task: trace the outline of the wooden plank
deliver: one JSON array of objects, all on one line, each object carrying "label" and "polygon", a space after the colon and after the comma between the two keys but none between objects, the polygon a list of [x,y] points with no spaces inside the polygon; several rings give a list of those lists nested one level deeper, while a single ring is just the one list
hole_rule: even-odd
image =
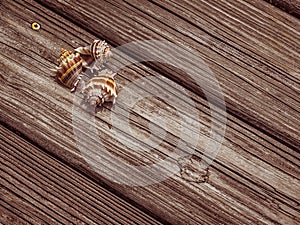
[{"label": "wooden plank", "polygon": [[[32,2],[20,1],[3,4],[1,9],[2,15],[1,52],[0,61],[2,65],[1,70],[1,94],[2,98],[0,119],[6,126],[10,126],[47,152],[96,180],[98,182],[104,182],[131,202],[135,202],[144,210],[160,218],[164,223],[183,224],[214,224],[218,223],[237,224],[266,224],[275,223],[292,224],[300,221],[297,215],[299,198],[297,191],[299,187],[299,154],[292,149],[231,115],[228,116],[228,121],[225,140],[217,158],[209,170],[209,180],[205,183],[195,183],[184,180],[179,174],[161,183],[143,187],[128,187],[114,183],[93,171],[85,161],[77,148],[72,128],[72,117],[73,95],[69,91],[55,83],[49,76],[49,68],[54,68],[56,59],[61,47],[74,48],[94,40],[95,36],[91,35],[48,10]],[[105,146],[109,147],[117,156],[122,155],[129,161],[135,160],[143,162],[142,157],[138,155],[130,155],[129,150],[121,143],[116,141],[113,135],[106,125],[110,122],[109,111],[105,110],[97,115],[97,121],[100,125],[99,130],[104,138]],[[118,81],[123,87],[135,79],[149,75],[158,75],[155,71],[140,65],[131,67],[119,73]],[[209,125],[210,120],[207,102],[189,90],[184,90],[192,97],[203,117],[203,143],[208,139]],[[147,131],[142,119],[151,114],[146,102],[135,109],[136,116],[131,120]],[[157,149],[166,154],[171,142],[174,137],[168,136],[162,145]],[[42,24],[42,29],[38,33],[30,30],[30,23],[35,20]],[[162,109],[165,105],[152,99],[148,104]],[[202,148],[198,145],[196,155],[201,157]],[[177,95],[179,94],[168,86],[168,91]],[[123,127],[115,127],[121,131]],[[23,13],[24,6],[27,11]],[[133,141],[128,137],[128,142]]]},{"label": "wooden plank", "polygon": [[298,18],[300,18],[300,1],[298,0],[264,0],[266,1],[277,7]]},{"label": "wooden plank", "polygon": [[[236,116],[296,150],[299,149],[299,131],[298,126],[300,105],[298,97],[300,88],[298,79],[299,69],[299,20],[278,11],[273,12],[271,7],[266,3],[261,1],[222,1],[221,3],[213,1],[117,1],[102,2],[86,1],[78,1],[76,5],[67,2],[51,1],[38,1],[94,34],[107,40],[116,46],[136,40],[151,39],[161,39],[168,40],[183,48],[187,47],[195,50],[204,59],[215,74],[224,92],[228,112]],[[157,65],[153,68],[162,71],[169,78],[184,85],[198,94],[204,95],[197,85],[193,85],[183,77],[181,73],[176,73],[172,70]]]},{"label": "wooden plank", "polygon": [[[17,216],[15,212],[13,212],[8,209],[7,208],[11,207],[3,202],[1,202],[0,211],[0,223],[1,225],[8,224],[20,224],[22,225],[29,224],[29,221],[27,221]],[[31,220],[32,224],[35,224],[32,222]],[[1,206],[4,205],[6,206]]]},{"label": "wooden plank", "polygon": [[2,208],[0,220],[6,224],[20,224],[18,223],[5,223],[5,221],[25,221],[28,223],[39,224],[43,223],[52,224],[56,223],[67,224],[118,224],[122,223],[131,224],[160,224],[159,222],[102,187],[98,184],[79,173],[78,172],[37,148],[12,132],[0,125],[1,153],[1,178],[1,202],[0,204]]}]

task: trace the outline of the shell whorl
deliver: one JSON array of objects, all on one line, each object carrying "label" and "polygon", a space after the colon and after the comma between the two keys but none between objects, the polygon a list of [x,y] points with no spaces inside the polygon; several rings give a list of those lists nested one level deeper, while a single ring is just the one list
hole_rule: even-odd
[{"label": "shell whorl", "polygon": [[60,64],[64,62],[66,62],[71,59],[74,58],[75,55],[74,54],[71,50],[67,50],[62,48],[60,56],[58,60],[57,60]]},{"label": "shell whorl", "polygon": [[84,59],[83,66],[84,67],[92,70],[95,69],[100,69],[112,56],[113,55],[108,44],[103,40],[103,41],[98,40],[94,40],[94,42],[88,46],[76,48],[74,51],[79,53],[82,57]]},{"label": "shell whorl", "polygon": [[112,57],[112,53],[109,46],[108,45],[105,41],[95,40],[90,46],[90,50],[92,57],[96,60],[100,61],[101,63],[105,63],[108,59]]},{"label": "shell whorl", "polygon": [[57,79],[63,84],[69,88],[74,88],[74,86],[79,82],[77,81],[81,79],[82,65],[83,61],[79,53],[75,53],[75,54],[71,51],[66,50],[62,48],[61,54],[58,60],[59,64],[60,63],[55,72]]},{"label": "shell whorl", "polygon": [[98,76],[96,76],[92,78],[87,82],[85,87],[82,92],[85,97],[87,102],[91,105],[100,106],[105,102],[112,102],[114,103],[118,93],[117,92],[117,86],[114,79],[115,73],[111,73],[113,72],[106,70],[104,70],[99,72]]}]

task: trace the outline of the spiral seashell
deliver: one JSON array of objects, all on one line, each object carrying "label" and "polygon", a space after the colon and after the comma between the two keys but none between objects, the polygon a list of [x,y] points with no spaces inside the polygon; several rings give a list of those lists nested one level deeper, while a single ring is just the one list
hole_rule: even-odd
[{"label": "spiral seashell", "polygon": [[98,40],[94,40],[94,42],[90,45],[89,46],[76,48],[74,51],[80,53],[80,54],[84,60],[83,65],[83,67],[90,69],[93,71],[93,69],[100,69],[108,60],[108,59],[112,57],[112,53],[109,46],[108,45],[104,40],[102,41]]},{"label": "spiral seashell", "polygon": [[62,48],[61,54],[59,60],[58,58],[59,65],[60,66],[56,67],[55,74],[58,81],[64,85],[69,88],[71,88],[71,92],[75,91],[78,84],[82,77],[81,73],[82,71],[82,67],[83,59],[81,58],[79,53],[75,53],[75,54],[71,51],[66,50]]},{"label": "spiral seashell", "polygon": [[116,74],[108,70],[103,70],[99,72],[98,76],[96,76],[90,79],[86,84],[82,92],[85,97],[86,101],[91,105],[97,106],[101,106],[104,102],[111,102],[114,104],[118,93],[117,86],[115,82],[114,77]]},{"label": "spiral seashell", "polygon": [[91,44],[90,48],[91,54],[92,55],[94,59],[99,60],[104,63],[110,58],[112,57],[112,52],[110,51],[110,47],[108,45],[105,41],[96,40]]}]

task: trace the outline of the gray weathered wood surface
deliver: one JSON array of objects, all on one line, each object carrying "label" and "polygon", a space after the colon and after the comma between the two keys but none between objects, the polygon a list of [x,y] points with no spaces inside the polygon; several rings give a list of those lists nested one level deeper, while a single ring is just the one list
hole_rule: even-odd
[{"label": "gray weathered wood surface", "polygon": [[[155,224],[159,223],[186,224],[296,224],[300,222],[299,211],[300,194],[299,167],[299,70],[300,21],[262,1],[118,1],[54,1],[7,1],[1,3],[0,37],[1,117],[1,223],[10,224],[9,220],[36,223],[110,223]],[[185,180],[179,173],[160,183],[142,187],[133,187],[117,184],[94,171],[84,159],[76,144],[76,138],[73,133],[72,112],[74,94],[54,81],[50,76],[62,47],[72,49],[89,43],[96,38],[105,40],[114,47],[136,40],[155,39],[168,40],[180,46],[187,46],[195,50],[204,59],[216,76],[224,92],[228,115],[225,139],[218,155],[206,174],[208,179],[198,183]],[[179,72],[159,64],[138,64],[129,67],[119,72],[117,80],[122,88],[141,77],[163,75],[167,91],[176,97],[181,94],[170,85],[174,81],[181,85],[193,100],[201,116],[199,121],[203,127],[199,132],[203,137],[196,150],[195,157],[201,158],[203,151],[202,145],[209,141],[210,117],[208,105],[200,88],[186,80]],[[173,143],[179,139],[176,125],[179,119],[166,103],[152,99],[137,104],[131,117],[132,126],[140,133],[140,138],[149,132],[147,121],[155,114],[158,108],[170,122],[166,128],[169,132],[155,153],[161,157],[172,150]],[[144,164],[146,159],[151,161],[156,159],[150,155],[136,153],[116,140],[111,130],[116,129],[126,133],[124,127],[116,125],[111,129],[106,125],[111,123],[109,109],[97,113],[96,119],[103,143],[116,156],[132,163]],[[40,31],[34,31],[29,27],[34,20],[41,24]],[[178,99],[178,107],[185,107],[184,103]],[[133,142],[132,137],[124,135],[128,142]]]},{"label": "gray weathered wood surface", "polygon": [[[299,133],[297,121],[299,121],[299,103],[297,98],[299,91],[299,83],[297,76],[299,69],[299,53],[298,49],[299,43],[299,21],[278,10],[275,18],[281,22],[273,22],[274,18],[268,18],[264,8],[274,8],[260,1],[255,1],[255,5],[247,2],[227,1],[221,4],[213,1],[209,2],[178,1],[173,2],[159,1],[155,4],[148,1],[131,1],[127,4],[123,1],[99,2],[79,1],[76,5],[66,2],[59,4],[52,1],[43,1],[43,3],[49,5],[54,11],[63,15],[92,33],[109,41],[114,45],[120,45],[135,40],[152,39],[164,39],[174,42],[180,46],[184,45],[196,50],[206,61],[212,70],[216,74],[225,94],[228,112],[234,115],[280,140],[289,146],[298,149],[299,145],[298,139]],[[192,89],[199,94],[199,87],[190,87],[190,83],[186,84],[182,75],[165,72],[171,74],[173,78]],[[111,26],[116,20],[118,26]],[[167,7],[169,11],[163,9]]]},{"label": "gray weathered wood surface", "polygon": [[[118,224],[122,223],[131,224],[141,223],[150,224],[158,224],[159,222],[148,216],[140,210],[127,203],[119,197],[113,194],[99,185],[53,157],[37,148],[8,129],[0,126],[1,133],[0,134],[2,142],[1,147],[1,213],[0,222],[7,224],[25,224],[29,223],[42,224],[46,223],[51,224],[59,223],[66,224]],[[21,219],[24,222],[16,222]],[[18,219],[13,218],[17,215]]]}]

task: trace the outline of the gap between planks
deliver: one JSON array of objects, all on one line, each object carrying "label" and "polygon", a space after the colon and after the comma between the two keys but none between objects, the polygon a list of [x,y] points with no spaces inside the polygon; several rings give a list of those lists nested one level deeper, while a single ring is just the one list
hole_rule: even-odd
[{"label": "gap between planks", "polygon": [[[227,112],[292,148],[296,151],[299,149],[299,131],[298,127],[299,115],[299,101],[298,96],[300,88],[298,78],[299,70],[299,30],[300,24],[298,20],[279,11],[271,11],[274,15],[264,12],[264,7],[269,6],[267,3],[258,1],[222,1],[217,3],[213,1],[200,1],[196,2],[182,1],[131,1],[107,1],[101,4],[91,1],[80,1],[75,5],[66,2],[38,1],[88,31],[107,40],[116,46],[136,40],[153,39],[168,40],[182,47],[186,47],[196,50],[206,61],[209,66],[216,75],[223,90],[227,106]],[[169,78],[204,97],[199,87],[185,79],[181,74],[160,65],[154,65],[153,68]],[[274,22],[275,16],[279,18]],[[101,14],[97,13],[100,8]]]},{"label": "gap between planks", "polygon": [[[293,157],[294,152],[263,134],[255,135],[258,131],[230,116],[230,127],[236,127],[237,132],[230,128],[222,153],[216,162],[211,168],[210,182],[206,185],[197,184],[192,185],[185,182],[176,177],[158,186],[141,188],[132,190],[112,184],[110,184],[128,197],[138,202],[158,215],[174,223],[181,221],[188,223],[198,222],[207,223],[227,221],[227,223],[238,224],[242,221],[263,222],[280,220],[289,223],[298,218],[293,217],[296,208],[293,201],[289,202],[291,197],[283,197],[290,195],[288,187],[282,190],[284,194],[277,195],[271,190],[278,185],[268,179],[272,188],[262,182],[262,178],[273,179],[265,176],[264,172],[271,171],[276,173],[281,183],[285,180],[294,181],[289,177],[284,175],[286,170],[288,174],[294,174],[295,178],[294,187],[299,185],[297,176],[299,169],[295,161],[281,173],[276,169],[268,167],[265,161],[274,166],[274,162],[270,163],[266,153],[270,154],[275,150],[274,159],[278,160],[275,164],[280,168],[280,161],[284,160],[280,149],[284,149]],[[8,78],[5,83],[12,87],[5,87],[6,93],[18,96],[19,94],[24,95],[24,106],[18,104],[16,100],[10,100],[6,97],[7,104],[4,109],[16,115],[16,119],[7,114],[1,118],[7,123],[29,136],[33,141],[42,145],[49,151],[83,170],[88,170],[84,164],[75,158],[79,157],[74,147],[70,126],[70,108],[73,99],[66,89],[51,83],[51,79],[47,77],[47,68],[52,66],[56,59],[55,52],[59,52],[59,48],[54,45],[62,46],[67,38],[74,39],[72,31],[69,36],[60,35],[59,43],[49,42],[47,47],[39,46],[42,58],[32,61],[29,57],[35,50],[33,45],[33,49],[21,52],[23,61],[16,62],[29,70],[23,69],[15,63],[11,63],[12,68],[16,68],[20,81],[11,69],[6,66]],[[65,138],[59,138],[59,132],[54,130],[54,135],[42,126],[47,120],[47,116],[37,117],[39,123],[34,123],[29,119],[24,120],[33,132],[36,126],[47,135],[37,133],[33,134],[28,133],[21,121],[20,115],[14,106],[20,107],[26,116],[30,116],[30,109],[25,106],[30,103],[34,105],[42,115],[46,108],[49,115],[53,117],[50,125],[56,120],[57,129],[67,130]],[[125,79],[131,80],[136,72],[129,69],[128,73],[120,73],[120,83],[125,82]],[[263,162],[259,160],[250,152],[245,152],[252,144],[251,150],[264,148],[261,152],[256,152],[263,158]],[[277,206],[292,214],[288,216],[282,212],[281,217],[277,217]],[[256,170],[257,174],[250,174],[243,168],[252,169],[257,165],[262,166]],[[253,198],[265,207],[254,209],[258,206],[250,199]],[[39,79],[35,74],[39,69],[44,76]],[[73,26],[63,25],[61,21],[62,26],[71,31]],[[39,102],[39,106],[29,98],[36,98]],[[234,162],[229,158],[234,157],[242,163]],[[29,44],[25,37],[22,42],[25,46]],[[43,104],[55,106],[54,110],[43,105]],[[49,20],[53,23],[52,27],[59,29],[55,25],[55,20]],[[61,118],[54,114],[58,112],[65,117]],[[86,42],[94,37],[86,35]],[[213,213],[216,209],[219,213],[217,218]],[[238,214],[242,212],[245,218],[239,218]],[[236,152],[242,153],[242,157],[237,157]],[[36,83],[30,83],[30,75]],[[33,135],[38,135],[41,140],[35,139]],[[3,54],[1,61],[7,62]],[[276,197],[269,196],[270,190]],[[141,70],[136,68],[141,74],[146,73]],[[57,147],[64,149],[58,153]],[[39,41],[42,36],[35,36]],[[242,135],[245,131],[249,137]],[[119,145],[116,150],[123,149]],[[276,203],[269,206],[270,201]],[[80,43],[79,37],[75,43]],[[225,199],[231,199],[226,204]],[[248,211],[244,212],[246,204]],[[50,85],[46,89],[44,84]],[[105,113],[102,120],[106,120]],[[56,95],[50,92],[55,90]],[[160,212],[165,209],[164,215]],[[196,96],[197,101],[202,101]],[[237,134],[241,140],[237,140]],[[267,140],[267,144],[261,137]],[[290,161],[296,160],[290,157]],[[179,207],[185,203],[185,207]],[[57,140],[56,144],[52,139]],[[155,72],[149,70],[151,74]],[[251,165],[253,159],[255,163]],[[246,193],[243,192],[246,187]],[[249,128],[250,132],[246,132]],[[42,142],[46,140],[46,144]],[[249,176],[252,180],[248,180]],[[194,214],[194,218],[190,217]],[[254,138],[255,142],[250,137]]]},{"label": "gap between planks", "polygon": [[76,171],[37,148],[6,128],[0,125],[1,153],[1,178],[1,206],[6,209],[7,213],[1,211],[0,221],[6,225],[10,218],[14,221],[23,220],[29,223],[37,224],[44,223],[51,224],[55,223],[68,224],[125,224],[160,224],[160,222],[152,218],[137,208],[136,208]]}]

